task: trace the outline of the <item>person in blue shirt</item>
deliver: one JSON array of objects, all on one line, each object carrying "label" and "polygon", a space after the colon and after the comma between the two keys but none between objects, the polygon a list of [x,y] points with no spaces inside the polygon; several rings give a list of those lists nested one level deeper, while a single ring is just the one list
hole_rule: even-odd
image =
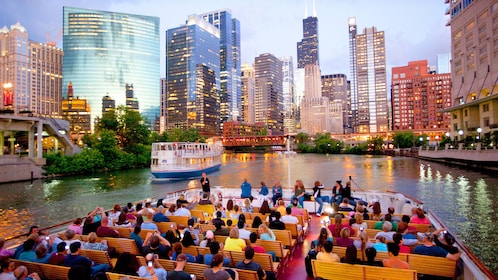
[{"label": "person in blue shirt", "polygon": [[244,180],[242,184],[241,185],[242,194],[241,192],[241,198],[252,198],[251,192],[252,188],[251,184],[247,182],[247,180],[245,177]]},{"label": "person in blue shirt", "polygon": [[282,196],[283,192],[282,187],[279,181],[276,181],[273,187],[272,188],[272,198],[273,204],[276,208],[277,203],[277,199],[278,200],[283,197]]},{"label": "person in blue shirt", "polygon": [[269,193],[268,187],[266,185],[262,180],[260,183],[261,184],[261,188],[259,192],[259,195],[267,196]]},{"label": "person in blue shirt", "polygon": [[[221,244],[217,242],[212,242],[209,248],[210,248],[210,253],[212,254],[205,254],[203,258],[203,261],[205,265],[211,265],[212,260],[214,256],[214,255],[218,254],[221,248]],[[230,263],[230,259],[225,257],[224,256],[223,266],[228,266]]]}]

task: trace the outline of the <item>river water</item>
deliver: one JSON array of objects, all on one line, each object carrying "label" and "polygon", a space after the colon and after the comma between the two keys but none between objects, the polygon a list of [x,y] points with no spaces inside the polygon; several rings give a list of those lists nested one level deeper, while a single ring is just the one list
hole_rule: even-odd
[{"label": "river water", "polygon": [[[244,177],[254,186],[258,186],[260,181],[265,181],[270,187],[275,180],[279,180],[287,187],[289,169],[291,182],[301,178],[307,187],[311,187],[315,180],[319,180],[327,187],[331,187],[336,180],[346,181],[351,175],[355,184],[365,190],[385,190],[390,189],[414,196],[424,202],[424,208],[433,210],[449,227],[494,273],[498,275],[498,263],[495,258],[498,254],[498,237],[496,233],[498,186],[498,175],[477,172],[412,158],[375,156],[299,154],[289,159],[273,154],[226,154],[220,171],[208,175],[212,185],[231,186],[239,186]],[[189,180],[163,183],[155,183],[147,169],[120,172],[107,173],[91,176],[77,176],[46,180],[37,180],[32,183],[22,182],[6,184],[0,184],[0,236],[5,237],[25,233],[31,225],[47,226],[85,215],[97,205],[109,209],[116,203],[123,203],[137,201],[150,197],[159,198],[170,192],[187,188]]]}]

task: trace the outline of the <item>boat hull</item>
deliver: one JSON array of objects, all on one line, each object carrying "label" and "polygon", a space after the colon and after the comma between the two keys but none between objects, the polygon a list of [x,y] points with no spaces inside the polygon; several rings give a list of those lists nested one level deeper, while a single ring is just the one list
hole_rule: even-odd
[{"label": "boat hull", "polygon": [[190,170],[186,170],[164,171],[151,171],[152,175],[157,178],[162,179],[186,179],[190,178],[199,177],[204,173],[211,173],[216,171],[220,169],[221,165],[222,164],[216,164],[218,165],[211,166],[203,169]]}]

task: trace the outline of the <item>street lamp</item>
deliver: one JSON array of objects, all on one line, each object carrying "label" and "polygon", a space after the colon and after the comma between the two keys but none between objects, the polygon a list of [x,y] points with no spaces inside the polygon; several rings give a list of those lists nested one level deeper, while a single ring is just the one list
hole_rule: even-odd
[{"label": "street lamp", "polygon": [[477,130],[478,135],[477,138],[478,142],[480,142],[480,137],[481,139],[480,135],[481,137],[482,128],[478,127]]},{"label": "street lamp", "polygon": [[462,129],[461,129],[459,130],[458,131],[459,139],[461,142],[462,139],[461,138],[464,133]]}]

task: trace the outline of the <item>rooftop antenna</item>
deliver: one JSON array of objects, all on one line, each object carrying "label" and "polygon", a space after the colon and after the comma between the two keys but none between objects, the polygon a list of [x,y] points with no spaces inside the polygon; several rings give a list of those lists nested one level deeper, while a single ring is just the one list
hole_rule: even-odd
[{"label": "rooftop antenna", "polygon": [[304,18],[305,18],[309,17],[307,16],[308,12],[307,4],[307,0],[305,0],[305,11]]},{"label": "rooftop antenna", "polygon": [[313,0],[313,17],[316,17],[317,16],[316,13],[315,0]]}]

